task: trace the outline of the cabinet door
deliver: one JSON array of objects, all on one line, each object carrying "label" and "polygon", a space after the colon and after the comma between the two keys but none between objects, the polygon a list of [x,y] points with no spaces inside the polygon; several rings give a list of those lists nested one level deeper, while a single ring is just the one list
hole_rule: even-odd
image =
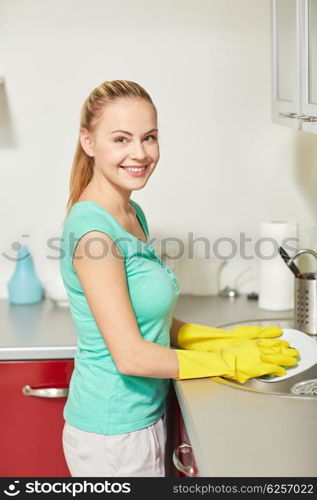
[{"label": "cabinet door", "polygon": [[43,361],[14,361],[0,362],[0,394],[1,400],[0,407],[1,437],[0,476],[5,477],[69,477],[70,474],[65,461],[62,447],[63,411],[70,379],[73,369],[73,360],[45,360]]},{"label": "cabinet door", "polygon": [[300,7],[300,0],[272,0],[272,109],[272,118],[275,123],[286,125],[293,129],[298,130],[301,126],[301,122],[295,117],[302,112],[300,107],[301,99],[300,67],[299,41],[300,35],[300,19],[299,15]]},{"label": "cabinet door", "polygon": [[199,474],[191,444],[188,435],[181,411],[179,406],[177,404],[177,410],[176,414],[177,418],[178,436],[178,442],[177,446],[174,451],[173,455],[173,459],[174,465],[178,472],[178,477],[199,477]]},{"label": "cabinet door", "polygon": [[[303,31],[304,35],[303,44],[303,71],[304,75],[303,98],[303,112],[302,129],[308,132],[317,132],[317,4],[317,0],[304,0],[303,5],[304,14]],[[316,121],[305,121],[311,119]]]}]

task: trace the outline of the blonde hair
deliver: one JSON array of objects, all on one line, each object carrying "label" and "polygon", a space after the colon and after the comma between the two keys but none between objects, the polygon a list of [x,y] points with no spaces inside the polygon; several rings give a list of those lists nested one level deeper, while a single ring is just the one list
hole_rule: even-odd
[{"label": "blonde hair", "polygon": [[[91,132],[94,128],[104,108],[107,103],[112,103],[121,98],[141,98],[151,103],[157,117],[157,110],[151,98],[144,88],[135,82],[124,80],[115,80],[111,81],[106,81],[94,89],[85,101],[82,108],[80,118],[80,129],[85,128]],[[81,144],[79,135],[78,141],[71,169],[69,189],[69,196],[67,206],[66,218],[72,207],[78,200],[81,194],[90,181],[93,175],[94,158],[87,155],[83,149]]]}]

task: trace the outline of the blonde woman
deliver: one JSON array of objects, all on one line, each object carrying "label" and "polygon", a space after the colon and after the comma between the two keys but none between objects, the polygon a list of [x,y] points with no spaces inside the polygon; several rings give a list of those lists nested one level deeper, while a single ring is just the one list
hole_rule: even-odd
[{"label": "blonde woman", "polygon": [[251,377],[269,373],[279,375],[286,373],[282,365],[295,365],[297,352],[283,340],[272,338],[282,335],[279,328],[243,327],[229,331],[184,322],[173,317],[173,311],[179,292],[176,277],[159,257],[149,241],[150,236],[146,218],[142,209],[131,197],[131,192],[144,188],[155,170],[160,157],[157,117],[157,111],[148,93],[136,82],[118,80],[105,82],[92,91],[82,107],[79,139],[71,172],[70,193],[63,233],[60,267],[78,337],[78,344],[64,417],[63,446],[67,463],[72,476],[126,477],[141,476],[164,476],[166,430],[165,425],[166,397],[170,378],[181,379],[222,375],[244,382]]}]

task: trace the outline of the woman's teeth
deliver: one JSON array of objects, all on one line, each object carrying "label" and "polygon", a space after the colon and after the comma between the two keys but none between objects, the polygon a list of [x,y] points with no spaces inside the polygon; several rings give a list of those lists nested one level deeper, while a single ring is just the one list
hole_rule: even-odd
[{"label": "woman's teeth", "polygon": [[141,167],[128,167],[120,166],[128,173],[132,176],[139,177],[143,175],[148,165],[147,166]]},{"label": "woman's teeth", "polygon": [[133,172],[139,172],[144,171],[146,167],[137,168],[127,167],[121,167],[128,171]]}]

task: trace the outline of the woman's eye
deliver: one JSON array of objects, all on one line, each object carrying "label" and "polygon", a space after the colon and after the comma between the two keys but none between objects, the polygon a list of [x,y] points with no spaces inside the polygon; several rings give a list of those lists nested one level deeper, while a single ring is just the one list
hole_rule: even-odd
[{"label": "woman's eye", "polygon": [[116,139],[115,142],[120,142],[121,144],[122,140],[123,140],[127,139],[126,140],[128,139],[124,137],[120,137]]},{"label": "woman's eye", "polygon": [[[150,135],[145,138],[146,142],[155,141],[157,140],[157,137],[154,135]],[[125,140],[129,140],[125,137],[120,137],[114,140],[116,141],[113,142],[124,143]]]}]

